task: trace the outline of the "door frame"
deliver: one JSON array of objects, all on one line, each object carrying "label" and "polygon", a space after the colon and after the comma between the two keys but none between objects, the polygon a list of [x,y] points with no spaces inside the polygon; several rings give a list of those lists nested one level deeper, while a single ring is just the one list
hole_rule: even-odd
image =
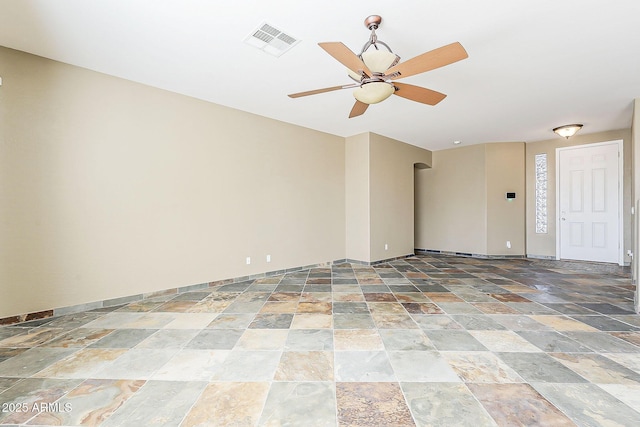
[{"label": "door frame", "polygon": [[561,234],[560,229],[561,225],[560,194],[560,152],[565,151],[607,145],[617,145],[618,149],[618,265],[624,266],[624,221],[623,217],[624,211],[623,199],[624,193],[624,187],[623,140],[613,140],[596,143],[562,147],[556,148],[556,176],[555,180],[556,196],[556,260],[561,260]]}]

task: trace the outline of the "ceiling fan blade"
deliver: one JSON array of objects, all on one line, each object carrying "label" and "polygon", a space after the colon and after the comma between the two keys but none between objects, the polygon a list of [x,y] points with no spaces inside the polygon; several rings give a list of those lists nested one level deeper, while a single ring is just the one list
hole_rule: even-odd
[{"label": "ceiling fan blade", "polygon": [[400,74],[395,78],[402,78],[439,68],[469,57],[467,53],[460,43],[456,42],[419,55],[404,62],[398,64],[390,68],[386,72],[387,76],[396,73]]},{"label": "ceiling fan blade", "polygon": [[367,109],[369,105],[369,104],[364,103],[356,100],[356,102],[353,107],[350,113],[349,118],[351,118],[359,116],[363,114]]},{"label": "ceiling fan blade", "polygon": [[436,91],[413,85],[394,82],[393,83],[396,88],[395,95],[414,101],[429,105],[435,105],[444,99],[446,95]]},{"label": "ceiling fan blade", "polygon": [[372,76],[373,74],[361,59],[345,45],[340,42],[323,42],[318,45],[333,57],[353,72],[360,74],[363,72],[367,74],[367,76]]},{"label": "ceiling fan blade", "polygon": [[287,95],[291,98],[295,98],[312,95],[322,93],[338,90],[343,89],[356,87],[359,85],[357,84],[350,84],[348,85],[336,86],[308,91],[297,93]]}]

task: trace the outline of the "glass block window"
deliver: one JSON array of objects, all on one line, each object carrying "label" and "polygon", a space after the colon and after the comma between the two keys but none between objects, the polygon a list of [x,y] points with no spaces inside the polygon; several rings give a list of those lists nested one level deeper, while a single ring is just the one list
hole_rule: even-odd
[{"label": "glass block window", "polygon": [[548,226],[547,199],[547,153],[542,154],[537,154],[535,157],[535,209],[536,221],[535,219],[536,233],[542,234],[547,233]]}]

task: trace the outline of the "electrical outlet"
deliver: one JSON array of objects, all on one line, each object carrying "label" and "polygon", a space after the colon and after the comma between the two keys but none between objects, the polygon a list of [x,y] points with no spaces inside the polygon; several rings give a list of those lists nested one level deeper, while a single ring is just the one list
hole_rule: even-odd
[{"label": "electrical outlet", "polygon": [[384,248],[386,250],[388,250],[388,244],[385,243]]},{"label": "electrical outlet", "polygon": [[251,264],[251,259],[250,257],[246,257],[246,263],[247,265]]},{"label": "electrical outlet", "polygon": [[266,262],[269,263],[271,262],[271,255],[266,255]]},{"label": "electrical outlet", "polygon": [[506,247],[509,248],[511,248],[511,242],[509,241],[506,242]]}]

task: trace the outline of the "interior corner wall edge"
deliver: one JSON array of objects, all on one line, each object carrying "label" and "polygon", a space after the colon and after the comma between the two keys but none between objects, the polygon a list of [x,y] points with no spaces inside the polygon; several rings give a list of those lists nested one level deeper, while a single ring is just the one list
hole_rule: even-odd
[{"label": "interior corner wall edge", "polygon": [[414,166],[417,163],[432,165],[432,152],[428,150],[411,145],[374,133],[370,133],[370,254],[372,262],[403,256],[414,253],[415,245],[415,223],[414,212],[415,194],[414,187],[415,183]]},{"label": "interior corner wall edge", "polygon": [[633,111],[631,133],[632,169],[632,183],[633,205],[635,208],[635,214],[632,221],[633,239],[633,252],[634,256],[632,260],[632,275],[636,288],[634,301],[634,305],[636,313],[640,314],[640,286],[638,282],[638,278],[640,265],[640,174],[640,98],[635,98],[633,104]]},{"label": "interior corner wall edge", "polygon": [[370,161],[369,136],[368,132],[345,138],[345,228],[345,241],[346,259],[366,261],[371,262],[370,245],[370,193],[369,170]]},{"label": "interior corner wall edge", "polygon": [[0,47],[0,74],[4,78],[0,96],[1,128],[0,153],[0,266],[0,318],[20,314],[312,264],[345,258],[345,138],[302,128],[20,52]]}]

